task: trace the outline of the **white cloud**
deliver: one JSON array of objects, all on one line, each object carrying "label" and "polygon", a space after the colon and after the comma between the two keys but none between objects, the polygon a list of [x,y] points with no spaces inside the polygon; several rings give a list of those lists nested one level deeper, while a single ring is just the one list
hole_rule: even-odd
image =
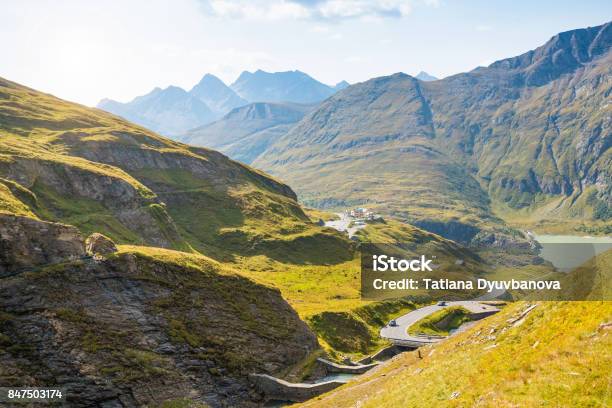
[{"label": "white cloud", "polygon": [[212,14],[219,17],[240,18],[260,20],[304,19],[310,17],[310,10],[302,5],[287,1],[272,1],[250,0],[209,0],[205,2],[206,4],[206,10]]},{"label": "white cloud", "polygon": [[[411,12],[413,0],[201,0],[206,12],[214,16],[255,20],[309,19],[315,20],[332,21],[351,19],[363,19],[398,18],[406,16]],[[440,3],[436,0],[424,0],[426,5],[436,6]]]}]

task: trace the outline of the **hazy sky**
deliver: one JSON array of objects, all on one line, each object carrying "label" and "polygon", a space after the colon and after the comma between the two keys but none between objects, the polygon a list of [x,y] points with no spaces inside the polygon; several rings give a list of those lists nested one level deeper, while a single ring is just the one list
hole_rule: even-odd
[{"label": "hazy sky", "polygon": [[326,83],[333,84],[344,79],[352,83],[400,71],[415,75],[420,69],[440,77],[472,69],[498,59],[519,54],[542,44],[557,32],[601,24],[612,19],[612,1],[527,1],[379,0],[206,0],[38,1],[2,0],[0,7],[0,76],[70,100],[94,106],[103,96],[126,101],[157,86],[177,85],[189,89],[207,72],[213,73],[229,84],[244,70],[277,71],[299,69]]}]

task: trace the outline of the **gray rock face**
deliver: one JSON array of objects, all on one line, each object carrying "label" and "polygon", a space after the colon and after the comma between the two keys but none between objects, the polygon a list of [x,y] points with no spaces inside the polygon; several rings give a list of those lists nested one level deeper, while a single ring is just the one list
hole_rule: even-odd
[{"label": "gray rock face", "polygon": [[215,407],[260,407],[261,396],[250,386],[248,373],[261,372],[275,375],[299,362],[318,347],[316,337],[282,298],[279,291],[268,288],[241,277],[220,273],[212,263],[199,270],[128,252],[100,262],[85,261],[0,280],[0,383],[7,385],[59,386],[68,389],[71,407],[114,406],[160,406],[164,401],[189,397]]},{"label": "gray rock face", "polygon": [[80,257],[85,254],[82,237],[76,228],[66,225],[41,221],[27,217],[4,214],[0,214],[0,277],[22,270],[42,265],[60,262]]},{"label": "gray rock face", "polygon": [[[69,197],[76,202],[95,203],[115,217],[124,225],[130,226],[130,229],[140,234],[143,238],[144,243],[154,246],[165,247],[171,246],[170,241],[180,239],[173,223],[166,213],[164,208],[160,206],[157,197],[144,186],[131,184],[124,179],[91,171],[64,163],[41,160],[30,158],[19,157],[9,162],[0,162],[0,175],[38,194],[48,194]],[[61,209],[57,209],[57,218],[61,219]],[[51,214],[56,212],[54,208],[49,208]],[[156,204],[154,213],[151,206]]]},{"label": "gray rock face", "polygon": [[98,233],[94,233],[87,238],[85,242],[86,253],[89,255],[99,255],[103,256],[111,254],[117,252],[117,248],[114,242],[109,238],[102,234]]}]

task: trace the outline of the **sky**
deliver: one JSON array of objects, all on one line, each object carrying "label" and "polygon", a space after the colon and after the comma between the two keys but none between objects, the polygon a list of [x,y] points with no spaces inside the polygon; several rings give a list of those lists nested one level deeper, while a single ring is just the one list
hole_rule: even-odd
[{"label": "sky", "polygon": [[92,106],[105,97],[125,102],[158,86],[176,85],[189,90],[206,73],[212,73],[230,85],[243,70],[287,71],[300,70],[327,84],[334,84],[342,80],[353,83],[401,71],[413,75],[422,70],[438,77],[444,77],[525,52],[542,44],[558,32],[602,24],[612,19],[612,1],[518,0],[511,1],[451,0],[110,0],[98,1],[63,0],[2,0],[0,11],[0,77],[73,101]]}]

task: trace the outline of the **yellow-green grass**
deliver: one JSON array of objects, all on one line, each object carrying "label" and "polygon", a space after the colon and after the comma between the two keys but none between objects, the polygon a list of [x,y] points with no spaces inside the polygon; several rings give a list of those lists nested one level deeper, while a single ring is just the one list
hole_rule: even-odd
[{"label": "yellow-green grass", "polygon": [[462,307],[455,306],[445,308],[423,318],[408,328],[408,333],[416,335],[432,335],[447,336],[451,330],[457,329],[459,327],[464,323],[470,320],[470,312]]},{"label": "yellow-green grass", "polygon": [[355,358],[370,354],[383,347],[389,345],[387,341],[381,338],[379,334],[381,328],[390,320],[409,312],[417,307],[412,301],[402,299],[379,302],[372,302],[348,311],[332,312],[326,311],[309,317],[306,321],[319,338],[319,341],[331,357],[341,360],[343,355]]},{"label": "yellow-green grass", "polygon": [[330,265],[298,265],[278,262],[265,256],[240,258],[237,263],[232,265],[236,272],[257,282],[279,289],[283,297],[295,309],[302,320],[306,321],[319,338],[319,342],[332,357],[337,357],[341,354],[346,355],[361,356],[373,352],[387,344],[378,336],[378,331],[388,320],[414,309],[414,303],[402,300],[393,300],[385,302],[375,302],[361,299],[360,290],[360,259],[356,257],[348,261]]},{"label": "yellow-green grass", "polygon": [[238,272],[258,282],[279,288],[284,297],[298,313],[301,317],[305,319],[312,315],[326,311],[346,311],[370,303],[360,299],[360,260],[356,257],[348,261],[332,265],[298,265],[278,262],[263,255],[240,259],[234,267]]},{"label": "yellow-green grass", "polygon": [[36,216],[25,202],[20,200],[16,195],[17,194],[28,195],[27,190],[24,189],[18,184],[8,180],[0,178],[0,212],[36,218]]},{"label": "yellow-green grass", "polygon": [[530,407],[553,406],[576,407],[602,407],[610,403],[610,384],[612,361],[612,337],[609,332],[612,319],[612,302],[541,302],[523,319],[518,319],[529,304],[518,302],[509,306],[496,315],[479,322],[469,329],[437,345],[421,348],[419,352],[405,353],[372,371],[327,394],[300,405],[304,407],[407,407],[435,406],[440,407],[502,407],[511,406]]},{"label": "yellow-green grass", "polygon": [[224,268],[222,264],[208,257],[198,254],[154,247],[127,245],[119,245],[117,253],[112,256],[115,257],[125,254],[135,254],[141,257],[159,261],[181,267],[206,271],[210,270],[216,273],[233,273],[230,268]]},{"label": "yellow-green grass", "polygon": [[339,216],[335,213],[327,211],[320,210],[318,209],[305,207],[304,211],[309,218],[314,222],[316,222],[319,220],[327,221],[331,221],[339,219]]},{"label": "yellow-green grass", "polygon": [[612,233],[612,219],[593,219],[593,207],[587,202],[593,195],[594,189],[592,188],[579,196],[561,197],[536,196],[534,204],[520,209],[513,208],[504,203],[494,202],[492,208],[495,214],[501,218],[509,225],[518,229],[529,230],[539,234],[595,235],[608,235]]}]

